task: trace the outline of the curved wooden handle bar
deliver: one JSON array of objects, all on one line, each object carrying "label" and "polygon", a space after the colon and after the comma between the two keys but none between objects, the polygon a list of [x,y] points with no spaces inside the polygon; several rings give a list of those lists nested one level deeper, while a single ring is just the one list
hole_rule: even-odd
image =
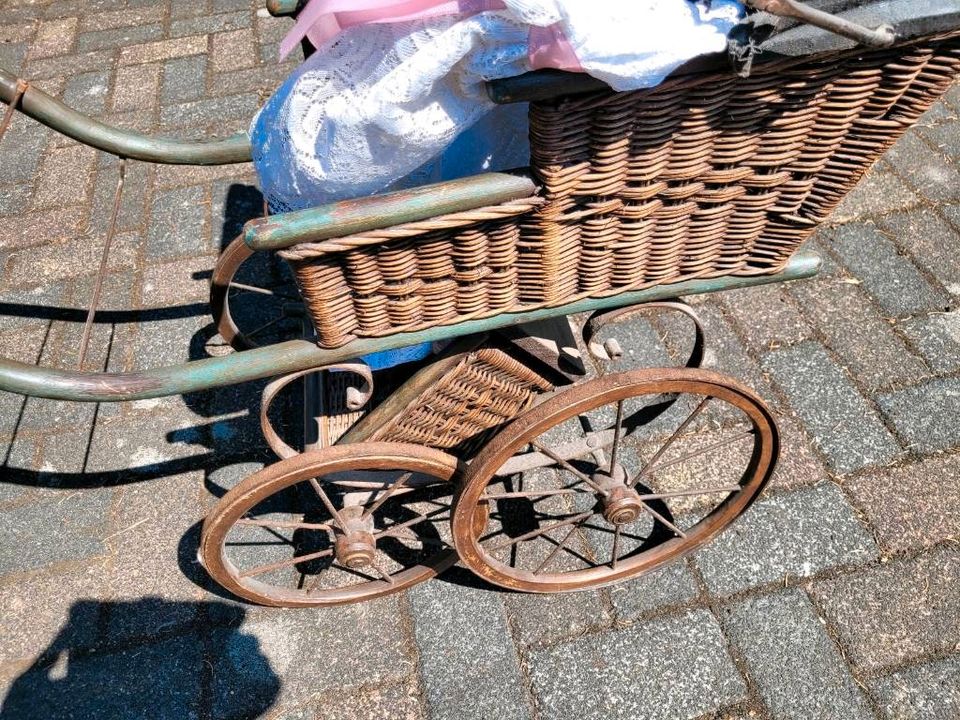
[{"label": "curved wooden handle bar", "polygon": [[329,204],[304,210],[273,215],[249,221],[244,228],[244,241],[253,250],[277,250],[303,243],[323,241],[419,221],[425,221],[451,214],[476,210],[489,206],[532,197],[538,188],[529,177],[521,173],[487,173],[466,178]]},{"label": "curved wooden handle bar", "polygon": [[819,271],[821,260],[815,253],[799,251],[780,273],[748,276],[728,276],[663,285],[603,298],[587,299],[561,306],[506,314],[413,332],[399,333],[382,338],[362,338],[335,349],[323,349],[306,340],[297,340],[174,366],[129,373],[86,373],[39,367],[0,358],[0,390],[31,396],[71,401],[106,402],[146,399],[206,390],[338,363],[377,352],[483,332],[488,330],[560,316],[637,304],[645,302],[812,277]]},{"label": "curved wooden handle bar", "polygon": [[[244,132],[224,139],[211,141],[183,141],[174,139],[148,136],[108,125],[77,111],[31,85],[20,101],[19,108],[23,113],[52,129],[87,145],[118,156],[155,163],[193,165],[222,165],[248,162],[252,159],[250,140]],[[18,77],[0,68],[0,100],[9,105],[15,99]]]}]

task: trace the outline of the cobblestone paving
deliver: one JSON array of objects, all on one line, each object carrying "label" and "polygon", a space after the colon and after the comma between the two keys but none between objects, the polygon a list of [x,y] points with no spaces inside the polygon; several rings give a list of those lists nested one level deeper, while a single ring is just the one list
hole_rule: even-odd
[{"label": "cobblestone paving", "polygon": [[[3,718],[540,718],[960,718],[960,94],[956,89],[869,175],[814,241],[827,262],[815,280],[696,299],[715,344],[710,362],[748,382],[769,399],[782,418],[786,441],[776,481],[736,529],[686,562],[624,586],[567,596],[520,596],[443,579],[365,606],[321,611],[276,611],[246,606],[210,591],[194,560],[199,520],[226,488],[270,460],[255,426],[260,385],[119,406],[76,405],[0,394],[0,691]],[[291,22],[269,18],[253,0],[3,0],[0,4],[0,64],[85,112],[126,127],[193,138],[224,135],[245,127],[255,109],[293,66],[275,62],[277,44]],[[88,368],[128,370],[197,357],[213,335],[205,308],[206,284],[216,252],[258,208],[250,166],[197,169],[132,164]],[[117,162],[19,118],[0,147],[0,353],[18,360],[72,368],[118,171]]]}]

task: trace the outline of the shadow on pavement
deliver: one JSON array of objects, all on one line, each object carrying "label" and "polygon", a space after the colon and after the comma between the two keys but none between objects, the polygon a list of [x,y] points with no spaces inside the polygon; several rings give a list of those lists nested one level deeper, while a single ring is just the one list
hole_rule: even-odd
[{"label": "shadow on pavement", "polygon": [[[258,639],[238,628],[246,610],[235,605],[217,602],[176,602],[147,597],[136,601],[101,603],[84,599],[73,604],[67,623],[37,661],[13,682],[0,707],[1,720],[57,720],[95,718],[99,720],[215,718],[257,718],[272,707],[282,685],[260,648]],[[142,637],[144,624],[151,626],[158,615],[168,623],[165,634]],[[170,634],[175,625],[185,634]]]}]

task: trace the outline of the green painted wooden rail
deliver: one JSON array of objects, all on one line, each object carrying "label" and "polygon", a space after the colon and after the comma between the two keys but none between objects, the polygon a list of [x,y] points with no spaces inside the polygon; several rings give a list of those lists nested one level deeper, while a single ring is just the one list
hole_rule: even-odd
[{"label": "green painted wooden rail", "polygon": [[388,193],[338,202],[307,209],[251,220],[244,227],[244,242],[253,250],[277,250],[305,242],[316,242],[428,219],[447,214],[473,210],[533,196],[538,188],[527,175],[519,173],[490,173]]},{"label": "green painted wooden rail", "polygon": [[86,373],[39,367],[0,358],[0,390],[31,396],[70,401],[108,402],[155,398],[221,387],[337,363],[383,350],[396,349],[421,343],[453,338],[552,317],[631,305],[674,297],[706,293],[811,277],[819,271],[821,259],[813,252],[801,251],[794,256],[783,271],[777,274],[743,277],[730,276],[662,285],[605,298],[583,300],[557,307],[507,314],[414,332],[400,333],[381,338],[359,339],[335,349],[324,349],[306,340],[295,340],[215,358],[199,360],[180,365],[129,373]]}]

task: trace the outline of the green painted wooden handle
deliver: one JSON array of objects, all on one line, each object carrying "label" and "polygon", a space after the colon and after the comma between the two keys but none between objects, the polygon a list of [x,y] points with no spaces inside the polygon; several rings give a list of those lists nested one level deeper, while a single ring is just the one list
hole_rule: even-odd
[{"label": "green painted wooden handle", "polygon": [[[52,129],[87,145],[121,157],[164,164],[203,165],[221,165],[249,162],[252,156],[250,141],[244,132],[221,140],[192,142],[160,137],[153,137],[108,125],[76,111],[32,85],[23,96],[18,108],[25,114]],[[0,100],[7,104],[14,100],[18,77],[0,68]]]}]

